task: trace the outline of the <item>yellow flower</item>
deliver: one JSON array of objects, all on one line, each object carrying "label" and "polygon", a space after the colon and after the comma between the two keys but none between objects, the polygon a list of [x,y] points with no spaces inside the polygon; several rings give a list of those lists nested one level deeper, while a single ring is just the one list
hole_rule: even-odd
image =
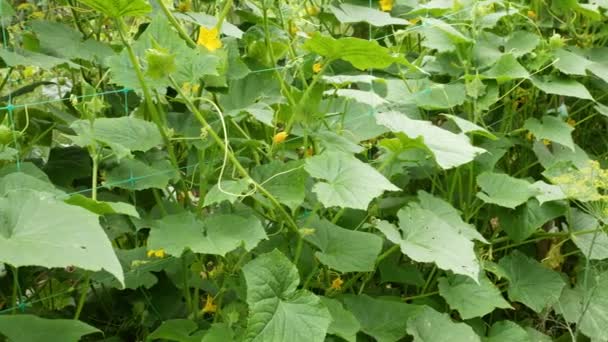
[{"label": "yellow flower", "polygon": [[30,14],[30,18],[33,19],[41,19],[45,17],[45,13],[41,11],[35,11]]},{"label": "yellow flower", "polygon": [[299,30],[297,26],[293,21],[289,23],[289,31],[290,35],[295,36]]},{"label": "yellow flower", "polygon": [[380,9],[387,12],[390,11],[392,11],[394,3],[394,0],[379,0]]},{"label": "yellow flower", "polygon": [[547,139],[543,139],[542,142],[545,146],[546,146],[550,145],[551,141]]},{"label": "yellow flower", "polygon": [[157,250],[148,250],[147,252],[147,256],[151,258],[151,257],[164,258],[166,255],[164,249],[159,249]]},{"label": "yellow flower", "polygon": [[409,21],[411,25],[414,25],[421,21],[421,20],[418,16],[418,18],[409,19],[408,21]]},{"label": "yellow flower", "polygon": [[306,156],[308,157],[312,157],[314,155],[314,151],[312,147],[308,147],[310,148],[306,149]]},{"label": "yellow flower", "polygon": [[277,144],[284,142],[288,135],[287,132],[278,132],[273,138],[273,142]]},{"label": "yellow flower", "polygon": [[575,127],[576,123],[576,121],[574,119],[570,118],[567,120],[567,124],[573,127]]},{"label": "yellow flower", "polygon": [[537,18],[537,15],[535,11],[531,10],[530,9],[527,13],[528,18],[532,19],[533,20]]},{"label": "yellow flower", "polygon": [[198,40],[196,44],[204,46],[208,50],[212,52],[222,47],[222,43],[219,37],[219,33],[217,28],[208,29],[202,25],[199,30]]},{"label": "yellow flower", "polygon": [[301,236],[306,236],[313,235],[316,231],[315,229],[311,228],[303,228],[299,229]]},{"label": "yellow flower", "polygon": [[529,131],[526,135],[526,139],[530,141],[533,141],[534,139],[534,135],[530,132]]},{"label": "yellow flower", "polygon": [[36,10],[36,8],[33,4],[25,2],[17,6],[17,10],[20,11],[25,11],[29,10],[34,11]]},{"label": "yellow flower", "polygon": [[313,5],[313,6],[308,5],[307,7],[306,5],[306,13],[310,16],[315,16],[319,14],[320,12],[320,11],[319,7]]},{"label": "yellow flower", "polygon": [[322,64],[320,63],[315,63],[312,67],[312,69],[314,73],[318,73],[320,72],[322,68]]},{"label": "yellow flower", "polygon": [[202,310],[203,313],[215,313],[217,310],[217,306],[214,302],[214,298],[209,294],[207,294],[204,306]]},{"label": "yellow flower", "polygon": [[178,5],[177,10],[180,12],[188,12],[192,9],[191,4],[191,0],[182,0]]},{"label": "yellow flower", "polygon": [[344,282],[339,276],[332,281],[330,288],[331,286],[331,289],[337,290],[341,289]]}]

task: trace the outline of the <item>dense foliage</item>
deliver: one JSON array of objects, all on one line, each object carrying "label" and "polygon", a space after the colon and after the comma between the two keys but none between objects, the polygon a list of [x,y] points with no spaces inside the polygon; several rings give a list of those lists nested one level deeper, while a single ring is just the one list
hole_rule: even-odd
[{"label": "dense foliage", "polygon": [[430,342],[453,341],[608,341],[608,197],[608,100],[608,2],[563,0],[346,0],[0,0],[1,40],[0,63],[0,334],[12,341],[411,341]]}]

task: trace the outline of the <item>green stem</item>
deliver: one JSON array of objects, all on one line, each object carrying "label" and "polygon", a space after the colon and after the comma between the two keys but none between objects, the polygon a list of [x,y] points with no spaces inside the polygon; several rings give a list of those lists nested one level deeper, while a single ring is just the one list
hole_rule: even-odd
[{"label": "green stem", "polygon": [[13,286],[12,291],[12,295],[14,308],[13,309],[12,314],[16,314],[17,309],[21,301],[21,297],[20,299],[19,296],[18,290],[19,286],[18,267],[12,267]]},{"label": "green stem", "polygon": [[97,199],[97,194],[98,174],[99,160],[98,156],[96,152],[96,148],[93,146],[91,148],[92,166],[92,184],[91,188],[92,190],[91,197],[95,202]]},{"label": "green stem", "polygon": [[74,316],[74,320],[78,320],[80,316],[88,293],[90,277],[90,272],[88,271],[87,270],[86,274],[81,292],[77,305],[76,311]]},{"label": "green stem", "polygon": [[432,292],[424,293],[419,295],[404,297],[403,300],[406,301],[418,299],[428,297],[435,295],[439,293],[438,291],[434,291]]},{"label": "green stem", "polygon": [[218,17],[217,23],[215,27],[219,33],[221,30],[223,22],[228,14],[233,4],[233,0],[226,0],[226,1],[223,8]]},{"label": "green stem", "polygon": [[192,39],[185,31],[181,25],[166,6],[163,0],[156,0],[168,20],[177,31],[180,37],[185,40],[188,45],[192,48],[196,47],[198,45]]},{"label": "green stem", "polygon": [[182,268],[183,278],[184,294],[186,301],[187,307],[193,314],[197,312],[196,311],[193,307],[192,299],[190,291],[189,280],[189,271],[187,263],[185,258],[182,258]]},{"label": "green stem", "polygon": [[[122,19],[117,17],[116,22],[121,40],[127,50],[129,58],[141,87],[144,95],[146,107],[152,118],[152,120],[156,125],[161,136],[164,142],[167,147],[167,151],[171,162],[175,168],[178,168],[178,162],[170,140],[165,130],[157,109],[152,100],[152,94],[147,84],[138,59],[130,43],[128,42],[127,37],[126,25]],[[180,178],[179,183],[182,190],[187,191],[184,181]]]},{"label": "green stem", "polygon": [[[175,80],[170,76],[170,80],[173,86],[197,119],[207,131],[209,134],[227,155],[230,161],[241,176],[253,184],[279,211],[296,234],[300,235],[298,226],[290,215],[283,207],[277,199],[261,185],[253,180],[246,169],[241,164],[233,153],[222,139],[209,124],[199,110],[192,102],[182,91]],[[219,113],[217,114],[221,115],[223,114]]]}]

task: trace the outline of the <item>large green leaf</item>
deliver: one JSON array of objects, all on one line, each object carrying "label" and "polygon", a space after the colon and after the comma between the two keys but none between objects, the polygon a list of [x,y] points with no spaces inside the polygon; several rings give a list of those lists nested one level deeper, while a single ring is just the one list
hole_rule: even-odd
[{"label": "large green leaf", "polygon": [[407,333],[413,336],[413,342],[420,342],[456,341],[481,342],[479,336],[475,333],[471,327],[464,323],[454,323],[448,314],[438,312],[428,306],[424,306],[422,312],[407,321]]},{"label": "large green leaf", "polygon": [[485,243],[489,243],[475,228],[473,225],[464,222],[461,217],[461,213],[450,204],[442,198],[436,197],[424,191],[418,191],[418,199],[422,208],[431,211],[440,218],[446,222],[448,222],[461,234],[471,240],[477,240]]},{"label": "large green leaf", "polygon": [[457,310],[463,319],[468,319],[483,316],[491,312],[496,308],[511,309],[511,305],[504,299],[500,292],[483,273],[479,278],[479,285],[469,277],[458,275],[449,276],[440,278],[438,282],[439,293],[444,298],[451,308]]},{"label": "large green leaf", "polygon": [[547,78],[533,77],[531,79],[534,85],[545,93],[573,97],[590,100],[594,100],[592,96],[583,84],[571,79],[552,77]]},{"label": "large green leaf", "polygon": [[504,54],[491,68],[482,74],[484,77],[489,78],[496,79],[500,83],[516,79],[529,77],[529,73],[517,60],[512,54]]},{"label": "large green leaf", "polygon": [[300,280],[297,268],[278,250],[270,252],[259,256],[245,265],[243,271],[247,288],[247,303],[249,307],[249,314],[247,328],[244,337],[245,341],[281,342],[286,341],[324,341],[331,322],[330,312],[323,305],[319,297],[306,290],[296,290]]},{"label": "large green leaf", "polygon": [[530,199],[524,204],[518,207],[514,211],[510,209],[503,209],[498,212],[499,223],[501,228],[507,233],[510,238],[517,242],[523,241],[529,237],[546,223],[551,220],[563,215],[567,212],[567,206],[561,202],[552,202],[541,204],[536,199]]},{"label": "large green leaf", "polygon": [[351,37],[336,39],[328,36],[324,36],[317,32],[309,39],[305,42],[304,48],[330,60],[334,60],[341,59],[349,62],[355,67],[360,70],[375,69],[383,69],[389,67],[392,63],[409,64],[404,57],[391,54],[389,49],[380,46],[378,42]]},{"label": "large green leaf", "polygon": [[514,209],[516,207],[526,202],[531,197],[535,196],[538,192],[527,181],[515,178],[508,175],[488,172],[484,172],[477,177],[477,183],[482,191],[477,193],[477,197],[488,203],[492,203],[500,206]]},{"label": "large green leaf", "polygon": [[[145,246],[126,250],[116,248],[115,252],[123,268],[125,277],[125,283],[124,288],[129,289],[137,289],[141,287],[148,289],[152,288],[158,281],[158,277],[153,273],[162,271],[170,259],[165,259],[161,261],[153,259],[147,256],[147,251]],[[120,284],[113,278],[109,277],[106,272],[98,272],[93,275],[93,280],[100,283],[109,288],[119,288]]]},{"label": "large green leaf", "polygon": [[314,233],[305,236],[306,240],[318,247],[322,251],[314,253],[320,262],[340,272],[370,272],[374,270],[376,259],[382,248],[382,239],[374,234],[350,230],[339,227],[326,220],[322,220],[315,217],[305,228],[310,228],[314,229]]},{"label": "large green leaf", "polygon": [[0,177],[0,196],[6,196],[10,191],[35,190],[39,192],[44,192],[58,196],[66,195],[65,193],[55,188],[52,183],[35,177],[26,173],[20,172],[14,172],[4,176]]},{"label": "large green leaf", "polygon": [[[571,239],[586,257],[592,260],[599,260],[608,259],[608,235],[605,231],[601,230],[599,221],[591,215],[586,213],[579,209],[573,208],[570,213],[570,227],[572,232]],[[581,234],[575,235],[577,232],[594,230],[598,228],[598,231],[594,233]]]},{"label": "large green leaf", "polygon": [[118,17],[135,16],[141,16],[147,14],[152,11],[152,9],[147,0],[77,0],[100,12],[109,17],[118,18]]},{"label": "large green leaf", "polygon": [[81,59],[91,61],[103,62],[105,58],[114,54],[110,46],[93,39],[83,40],[81,33],[67,25],[58,22],[42,21],[33,21],[30,24],[38,39],[41,51],[60,58],[75,59]]},{"label": "large green leaf", "polygon": [[383,299],[377,299],[364,295],[348,295],[341,297],[348,310],[354,314],[361,326],[361,331],[371,336],[378,342],[395,342],[405,337],[406,333],[405,331],[408,319],[415,316],[421,310],[420,306],[403,303],[403,301]]},{"label": "large green leaf", "polygon": [[207,193],[204,200],[204,206],[208,206],[214,204],[218,204],[224,201],[229,201],[227,202],[233,203],[242,197],[240,196],[247,193],[249,189],[249,182],[244,179],[234,181],[230,180],[223,180],[213,186]]},{"label": "large green leaf", "polygon": [[66,65],[70,68],[75,69],[79,69],[80,65],[73,63],[67,59],[59,58],[43,54],[25,50],[10,51],[0,47],[0,58],[9,66],[35,66],[46,70],[50,70],[57,66]]},{"label": "large green leaf", "polygon": [[0,260],[17,267],[24,266],[63,267],[74,266],[93,271],[106,270],[124,284],[123,270],[106,235],[100,226],[98,217],[86,210],[51,198],[47,195],[28,190],[17,192],[10,192],[6,197],[0,197]]},{"label": "large green leaf", "polygon": [[223,255],[242,246],[248,251],[254,248],[262,240],[267,238],[265,232],[257,217],[244,217],[228,214],[219,214],[207,216],[200,220],[193,214],[188,212],[166,216],[152,225],[148,242],[148,248],[155,250],[163,249],[169,254],[176,256],[181,256],[182,252],[187,249],[197,253]]},{"label": "large green leaf", "polygon": [[324,180],[324,182],[317,182],[312,189],[316,193],[319,200],[326,207],[338,206],[365,210],[373,199],[381,194],[385,191],[396,191],[401,190],[391,183],[380,173],[368,164],[362,162],[351,155],[339,152],[329,151],[313,157],[306,160],[305,170],[313,177]]},{"label": "large green leaf", "polygon": [[527,331],[517,324],[511,321],[498,321],[492,325],[488,333],[488,338],[484,341],[489,342],[522,342],[526,341],[533,342],[538,342],[530,340],[530,336]]},{"label": "large green leaf", "polygon": [[361,329],[361,325],[355,316],[350,311],[346,310],[338,300],[325,297],[321,297],[321,301],[323,304],[329,311],[332,317],[332,321],[328,329],[328,334],[332,334],[340,337],[349,342],[356,342],[356,334]]},{"label": "large green leaf", "polygon": [[[281,203],[289,207],[293,210],[302,204],[305,198],[306,182],[308,178],[303,166],[303,162],[299,161],[292,161],[285,163],[277,161],[273,161],[269,163],[255,167],[252,172],[252,177],[277,199]],[[255,194],[259,201],[267,201],[267,199],[259,194]]]},{"label": "large green leaf", "polygon": [[452,271],[457,274],[465,275],[477,282],[480,266],[473,249],[474,244],[468,237],[463,234],[458,226],[453,226],[450,221],[446,221],[430,210],[422,208],[416,204],[411,204],[398,212],[399,228],[385,221],[380,221],[375,225],[386,237],[390,241],[400,246],[402,252],[412,259],[419,262],[434,262],[439,268]]},{"label": "large green leaf", "polygon": [[420,30],[425,39],[422,41],[422,45],[430,49],[436,50],[439,52],[455,51],[457,44],[469,43],[473,41],[461,33],[451,25],[441,20],[427,17],[423,19],[423,23]]},{"label": "large green leaf", "polygon": [[9,341],[20,342],[46,342],[51,341],[74,342],[80,341],[82,336],[101,332],[100,330],[77,320],[63,319],[47,319],[32,315],[2,315],[0,318],[0,333],[9,339]]},{"label": "large green leaf", "polygon": [[443,169],[449,169],[470,162],[479,154],[486,150],[473,146],[470,142],[468,137],[463,134],[456,134],[438,127],[428,121],[418,120],[414,120],[403,114],[396,112],[387,112],[377,114],[377,122],[387,127],[392,131],[405,133],[409,137],[413,139],[418,137],[422,137],[425,145],[429,148],[434,155],[437,162]]},{"label": "large green leaf", "polygon": [[559,49],[554,52],[554,54],[557,59],[554,65],[562,72],[566,74],[586,76],[586,70],[592,63],[591,61],[580,55],[563,49]]},{"label": "large green leaf", "polygon": [[465,102],[466,98],[465,86],[461,83],[452,83],[448,84],[436,83],[431,83],[420,91],[419,91],[414,94],[414,101],[417,106],[428,110],[445,109],[461,105]]},{"label": "large green leaf", "polygon": [[185,319],[170,319],[172,320],[165,321],[154,331],[148,336],[148,340],[152,341],[163,340],[182,342],[214,342],[233,341],[234,339],[233,332],[227,324],[223,323],[215,323],[207,330],[197,330],[198,326],[194,321]]},{"label": "large green leaf", "polygon": [[539,35],[532,32],[524,31],[514,31],[505,43],[504,46],[504,50],[509,53],[516,57],[520,57],[533,51],[539,43],[540,41]]},{"label": "large green leaf", "polygon": [[574,288],[566,287],[562,293],[559,302],[553,305],[557,312],[562,314],[566,321],[573,324],[578,324],[577,328],[583,333],[595,341],[603,341],[608,340],[608,330],[605,329],[608,324],[608,272],[604,271],[599,274],[589,269],[590,273],[585,281],[585,275],[581,274],[577,279],[577,283]]},{"label": "large green leaf", "polygon": [[553,304],[559,299],[562,290],[566,284],[558,273],[547,268],[541,264],[516,250],[499,261],[499,265],[503,268],[509,281],[508,293],[510,300],[520,302],[537,312],[539,312]]},{"label": "large green leaf", "polygon": [[574,143],[570,133],[574,130],[574,128],[559,118],[552,116],[543,116],[542,122],[535,118],[530,118],[524,123],[524,128],[528,130],[538,139],[545,139],[556,142],[571,149],[573,151],[575,150]]},{"label": "large green leaf", "polygon": [[100,118],[95,120],[92,127],[90,121],[86,120],[79,120],[72,123],[71,127],[79,136],[73,139],[80,145],[90,145],[93,140],[100,142],[109,146],[116,152],[118,156],[123,156],[127,155],[129,151],[146,151],[154,147],[162,144],[163,140],[156,125],[150,122],[140,119],[132,117],[121,117],[119,118]]},{"label": "large green leaf", "polygon": [[178,171],[173,167],[169,161],[165,159],[148,161],[142,161],[138,159],[129,159],[125,158],[116,166],[110,169],[107,173],[105,186],[110,187],[114,187],[131,190],[143,190],[152,188],[163,189],[173,180],[179,176]]},{"label": "large green leaf", "polygon": [[334,6],[330,6],[330,10],[341,23],[349,24],[348,23],[366,22],[374,26],[379,27],[391,25],[407,25],[408,21],[403,19],[392,17],[389,13],[380,11],[376,9],[365,6],[359,6],[345,3]]},{"label": "large green leaf", "polygon": [[74,194],[64,201],[69,204],[78,206],[88,210],[98,215],[113,214],[123,214],[139,218],[139,214],[134,206],[130,204],[122,202],[111,202],[97,201],[79,194]]}]

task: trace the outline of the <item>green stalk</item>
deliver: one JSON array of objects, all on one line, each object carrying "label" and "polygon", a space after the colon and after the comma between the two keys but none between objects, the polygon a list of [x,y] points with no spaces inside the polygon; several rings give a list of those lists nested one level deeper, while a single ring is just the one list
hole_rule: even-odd
[{"label": "green stalk", "polygon": [[[253,180],[245,168],[241,164],[233,153],[222,139],[208,123],[202,114],[189,98],[184,94],[175,80],[171,77],[169,77],[173,86],[185,102],[187,106],[197,119],[207,131],[209,134],[226,154],[227,154],[228,158],[240,175],[252,183],[264,196],[268,198],[273,205],[279,210],[295,233],[300,237],[298,226],[290,215],[283,207],[276,198],[261,185]],[[223,114],[219,113],[217,114],[221,115]]]},{"label": "green stalk", "polygon": [[91,272],[87,270],[80,296],[77,305],[76,311],[74,316],[74,320],[78,320],[81,314],[87,294],[88,294],[89,285]]},{"label": "green stalk", "polygon": [[218,18],[217,23],[215,27],[219,33],[221,30],[223,22],[227,16],[233,4],[233,0],[226,0],[226,1],[223,8],[222,9]]},{"label": "green stalk", "polygon": [[21,298],[19,298],[18,287],[19,289],[18,271],[18,267],[12,267],[13,286],[12,291],[12,295],[14,307],[12,311],[12,314],[16,314],[17,309],[21,301]]},{"label": "green stalk", "polygon": [[[121,40],[127,50],[129,58],[137,77],[143,92],[146,106],[151,116],[152,121],[155,123],[164,142],[167,147],[167,151],[171,162],[175,168],[178,168],[178,162],[173,147],[164,127],[157,109],[152,100],[152,94],[145,80],[142,68],[132,47],[127,38],[126,24],[122,18],[117,18],[116,22]],[[187,192],[185,184],[180,175],[179,184],[183,191]]]},{"label": "green stalk", "polygon": [[198,45],[192,39],[186,32],[181,25],[166,6],[162,0],[156,0],[168,20],[177,31],[180,37],[185,40],[188,45],[192,48],[196,47]]}]

